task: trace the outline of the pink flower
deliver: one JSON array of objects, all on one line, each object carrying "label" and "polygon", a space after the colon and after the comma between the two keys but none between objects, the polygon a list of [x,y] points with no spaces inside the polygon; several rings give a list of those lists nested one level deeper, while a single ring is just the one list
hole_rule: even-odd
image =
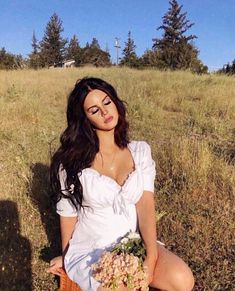
[{"label": "pink flower", "polygon": [[[93,264],[91,268],[93,273],[94,278],[100,282],[103,287],[110,288],[114,290],[121,284],[123,284],[128,287],[145,291],[149,290],[147,282],[147,274],[144,268],[142,263],[144,258],[143,256],[145,252],[144,246],[138,233],[129,233],[129,237],[128,235],[122,239],[120,243],[117,244],[111,252],[105,251],[104,252],[97,263]],[[137,257],[137,254],[141,254],[141,257]]]}]

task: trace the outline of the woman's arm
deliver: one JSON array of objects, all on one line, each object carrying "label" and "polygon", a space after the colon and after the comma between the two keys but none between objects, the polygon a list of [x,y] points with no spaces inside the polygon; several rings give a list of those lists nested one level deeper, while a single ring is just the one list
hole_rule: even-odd
[{"label": "woman's arm", "polygon": [[154,257],[156,260],[157,256],[157,244],[156,240],[157,238],[156,229],[155,206],[154,197],[154,193],[153,193],[149,191],[144,191],[143,194],[140,199],[136,204],[139,228],[144,241],[145,246],[146,248],[147,256]]},{"label": "woman's arm", "polygon": [[[60,276],[62,270],[63,264],[63,257],[66,253],[69,241],[71,238],[78,218],[77,211],[74,207],[70,200],[60,196],[60,200],[56,203],[56,211],[59,215],[60,219],[60,229],[61,235],[62,249],[61,256],[56,257],[51,260],[50,262],[50,266],[47,271],[48,272],[55,274]],[[58,174],[62,193],[67,194],[66,185],[67,174],[65,169],[64,169],[62,164],[60,164]]]},{"label": "woman's arm", "polygon": [[148,275],[148,284],[153,280],[153,275],[158,255],[156,238],[157,240],[156,229],[155,210],[154,193],[149,191],[144,191],[140,199],[136,204],[137,215],[138,219],[139,229],[143,239],[146,249],[147,255],[143,265],[147,267]]},{"label": "woman's arm", "polygon": [[72,235],[75,225],[77,221],[77,217],[70,217],[60,216],[60,227],[61,231],[62,251],[62,255],[54,258],[50,261],[50,266],[47,270],[48,273],[52,273],[52,274],[60,276],[63,265],[63,256],[67,249],[68,243]]},{"label": "woman's arm", "polygon": [[78,218],[76,217],[70,217],[60,216],[60,225],[61,235],[62,249],[62,253],[65,251],[69,241],[72,236],[73,231]]}]

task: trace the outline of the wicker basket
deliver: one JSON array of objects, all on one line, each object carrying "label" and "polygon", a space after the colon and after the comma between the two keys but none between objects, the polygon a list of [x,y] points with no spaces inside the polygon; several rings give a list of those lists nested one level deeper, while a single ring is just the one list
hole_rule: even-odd
[{"label": "wicker basket", "polygon": [[63,270],[61,275],[60,278],[60,291],[82,291],[82,290],[76,283],[69,279],[69,278],[64,270]]},{"label": "wicker basket", "polygon": [[[74,281],[70,280],[65,271],[63,270],[62,269],[62,273],[60,277],[60,291],[83,291]],[[149,291],[159,290],[160,289],[155,289],[150,287]]]}]

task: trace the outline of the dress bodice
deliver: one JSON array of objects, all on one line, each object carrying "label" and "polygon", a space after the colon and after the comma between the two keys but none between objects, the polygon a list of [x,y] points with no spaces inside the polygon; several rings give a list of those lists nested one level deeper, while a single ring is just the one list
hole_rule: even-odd
[{"label": "dress bodice", "polygon": [[[135,204],[140,198],[144,190],[154,192],[154,180],[156,173],[155,166],[155,162],[152,158],[151,149],[148,143],[144,141],[132,141],[127,145],[130,151],[134,162],[134,170],[130,172],[123,185],[119,185],[114,179],[108,176],[101,174],[93,168],[84,168],[79,178],[83,188],[84,205],[89,206],[95,210],[102,209],[106,207],[112,207],[114,212],[118,214],[125,213],[127,216],[126,207],[129,204]],[[57,213],[64,216],[74,216],[79,215],[68,199],[62,198],[57,204]],[[61,189],[66,189],[66,171],[60,167],[59,178],[60,176]],[[65,195],[68,192],[64,191]]]}]

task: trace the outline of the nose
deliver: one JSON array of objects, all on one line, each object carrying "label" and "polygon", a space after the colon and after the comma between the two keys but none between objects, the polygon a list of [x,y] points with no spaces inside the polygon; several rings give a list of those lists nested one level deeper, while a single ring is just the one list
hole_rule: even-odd
[{"label": "nose", "polygon": [[107,109],[103,107],[101,110],[102,117],[103,116],[104,116],[108,113]]}]

